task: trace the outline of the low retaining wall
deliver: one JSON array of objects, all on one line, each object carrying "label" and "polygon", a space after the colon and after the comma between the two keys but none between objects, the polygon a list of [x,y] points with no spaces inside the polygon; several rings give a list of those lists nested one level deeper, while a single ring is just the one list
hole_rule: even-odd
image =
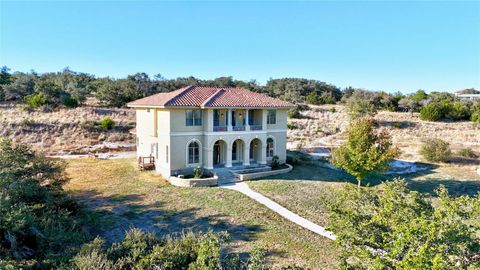
[{"label": "low retaining wall", "polygon": [[217,186],[218,184],[218,177],[214,176],[210,178],[203,178],[199,179],[191,178],[190,179],[175,177],[176,176],[171,176],[167,179],[172,185],[182,187],[206,187]]},{"label": "low retaining wall", "polygon": [[288,168],[280,169],[278,170],[274,170],[259,172],[247,174],[236,174],[241,182],[242,181],[243,181],[256,179],[275,175],[282,174],[290,172],[293,168],[290,164],[284,164],[288,166]]}]

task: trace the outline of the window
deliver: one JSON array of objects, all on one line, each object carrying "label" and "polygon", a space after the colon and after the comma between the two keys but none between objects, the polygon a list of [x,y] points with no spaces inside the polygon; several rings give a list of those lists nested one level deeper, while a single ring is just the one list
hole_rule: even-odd
[{"label": "window", "polygon": [[191,164],[198,164],[199,162],[199,156],[200,152],[199,149],[199,145],[198,143],[194,141],[195,142],[191,142],[188,147],[188,163]]},{"label": "window", "polygon": [[276,124],[276,110],[268,110],[267,119],[267,124]]},{"label": "window", "polygon": [[202,125],[201,118],[201,110],[187,110],[185,111],[186,115],[186,126],[200,126]]},{"label": "window", "polygon": [[269,157],[273,157],[274,155],[274,142],[272,138],[268,138],[267,141],[266,156]]},{"label": "window", "polygon": [[254,112],[253,110],[249,110],[248,113],[248,119],[249,123],[247,124],[251,125],[254,125]]},{"label": "window", "polygon": [[166,147],[166,154],[165,158],[167,159],[165,159],[167,164],[169,161],[169,148],[167,144]]}]

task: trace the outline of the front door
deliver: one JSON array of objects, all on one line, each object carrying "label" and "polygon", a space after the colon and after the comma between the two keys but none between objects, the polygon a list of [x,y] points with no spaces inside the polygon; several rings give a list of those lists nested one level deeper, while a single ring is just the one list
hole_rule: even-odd
[{"label": "front door", "polygon": [[214,165],[217,165],[221,164],[221,147],[219,142],[217,142],[214,144],[213,153],[213,161]]}]

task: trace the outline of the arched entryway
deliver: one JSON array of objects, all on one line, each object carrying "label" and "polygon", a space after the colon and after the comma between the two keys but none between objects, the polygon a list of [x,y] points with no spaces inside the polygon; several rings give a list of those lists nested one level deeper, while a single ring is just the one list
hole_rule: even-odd
[{"label": "arched entryway", "polygon": [[244,160],[244,141],[240,139],[236,139],[232,144],[232,164],[233,164],[237,165],[242,163]]},{"label": "arched entryway", "polygon": [[221,140],[218,140],[214,143],[213,148],[213,165],[216,166],[221,166],[225,165],[227,156],[227,144],[225,141]]},{"label": "arched entryway", "polygon": [[256,138],[250,142],[250,149],[249,153],[250,163],[259,163],[262,158],[262,142],[260,139]]}]

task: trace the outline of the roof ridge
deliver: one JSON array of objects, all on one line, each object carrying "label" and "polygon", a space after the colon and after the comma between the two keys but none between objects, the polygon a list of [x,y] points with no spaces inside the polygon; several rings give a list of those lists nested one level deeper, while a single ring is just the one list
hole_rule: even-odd
[{"label": "roof ridge", "polygon": [[183,88],[185,89],[178,89],[180,90],[179,93],[174,95],[169,99],[165,101],[165,106],[168,106],[170,102],[177,98],[178,98],[183,95],[188,91],[195,87],[196,86],[190,85],[185,87]]},{"label": "roof ridge", "polygon": [[218,96],[221,92],[224,92],[227,91],[223,88],[219,88],[219,90],[218,88],[214,94],[213,94],[202,103],[200,107],[202,107],[202,108],[206,106],[210,101]]}]

